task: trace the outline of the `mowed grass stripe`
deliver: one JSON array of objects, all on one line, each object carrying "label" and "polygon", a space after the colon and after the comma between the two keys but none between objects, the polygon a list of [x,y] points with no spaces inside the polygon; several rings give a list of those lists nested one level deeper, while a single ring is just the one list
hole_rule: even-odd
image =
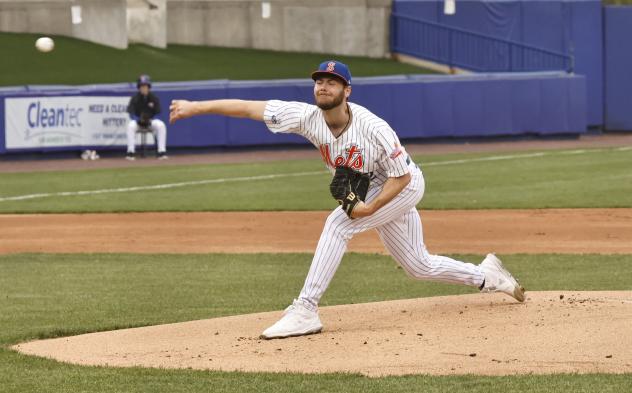
[{"label": "mowed grass stripe", "polygon": [[[0,174],[2,189],[0,212],[10,213],[65,212],[169,211],[310,210],[326,210],[336,207],[327,188],[330,177],[319,160],[278,161],[280,162],[112,169],[38,173]],[[469,154],[414,157],[421,165],[426,179],[426,194],[420,206],[427,209],[537,208],[558,207],[632,207],[632,182],[628,181],[632,162],[630,150],[609,149],[568,150],[511,154]],[[119,190],[115,199],[104,190]],[[226,179],[252,179],[252,181],[230,181]],[[19,198],[24,200],[11,200],[7,198]]]},{"label": "mowed grass stripe", "polygon": [[152,190],[159,190],[190,186],[195,186],[209,184],[215,184],[228,182],[253,181],[279,178],[301,176],[307,176],[326,173],[325,171],[319,171],[315,172],[304,172],[284,174],[274,174],[258,176],[241,177],[182,182],[178,183],[159,184],[157,185],[107,189],[83,191],[33,194],[10,197],[6,197],[0,198],[0,202],[9,201],[14,201],[50,197],[61,197],[113,193],[130,192]]},{"label": "mowed grass stripe", "polygon": [[[25,200],[30,199],[50,197],[60,197],[90,195],[108,193],[129,192],[165,189],[189,186],[195,186],[207,184],[213,184],[234,181],[248,181],[263,180],[277,178],[316,175],[327,173],[326,171],[315,171],[313,172],[305,172],[282,174],[273,174],[267,175],[226,178],[202,180],[152,185],[130,187],[105,189],[74,191],[65,191],[53,193],[44,193],[21,195],[5,197],[0,197],[0,202]],[[534,153],[496,156],[444,161],[424,163],[424,166],[435,166],[465,164],[475,162],[495,161],[528,158],[541,157],[547,154],[546,152],[536,152]],[[567,152],[561,154],[581,154],[589,152],[598,152],[603,150],[596,149],[593,151],[579,150]]]}]

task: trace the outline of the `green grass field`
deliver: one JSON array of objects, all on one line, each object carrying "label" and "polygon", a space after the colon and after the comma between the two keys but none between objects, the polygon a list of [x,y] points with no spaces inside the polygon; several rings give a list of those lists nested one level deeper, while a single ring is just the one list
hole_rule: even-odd
[{"label": "green grass field", "polygon": [[[277,162],[223,165],[169,166],[159,167],[70,171],[62,172],[0,174],[0,212],[82,212],[276,210],[327,210],[336,206],[329,196],[328,185],[329,176],[320,159]],[[419,206],[426,209],[534,208],[571,207],[632,207],[632,150],[616,148],[585,150],[562,150],[538,152],[437,155],[415,158],[416,162],[421,163],[426,179],[426,195]],[[110,190],[106,193],[83,195],[54,195],[60,193],[95,192],[99,190]],[[48,196],[22,200],[6,200],[32,194],[47,194]],[[171,188],[151,189],[165,185]],[[133,187],[144,187],[148,189],[128,189]],[[264,178],[269,175],[280,176],[275,178]]]},{"label": "green grass field", "polygon": [[131,45],[125,51],[62,36],[54,37],[56,45],[55,50],[49,53],[40,53],[33,46],[39,35],[31,34],[0,33],[0,46],[4,54],[0,62],[0,86],[12,86],[30,84],[84,84],[132,82],[142,73],[150,74],[154,81],[172,81],[226,79],[240,80],[247,79],[269,79],[308,78],[312,71],[324,60],[335,58],[348,64],[353,72],[353,77],[382,75],[431,73],[431,71],[390,60],[326,54],[277,52],[272,51],[178,45],[171,45],[165,50],[137,44]]},{"label": "green grass field", "polygon": [[[79,333],[282,309],[299,291],[311,260],[310,254],[267,254],[245,255],[19,254],[0,256],[0,392],[272,392],[466,392],[504,393],[508,391],[533,392],[627,392],[632,384],[632,374],[614,375],[609,374],[487,377],[473,376],[414,376],[371,378],[350,374],[317,375],[209,372],[188,370],[126,369],[75,366],[21,355],[8,349],[12,344],[29,339],[70,335]],[[133,211],[327,209],[334,208],[327,191],[328,176],[318,160],[233,165],[200,165],[36,173],[0,174],[0,211],[4,213],[94,211]],[[431,209],[465,208],[632,207],[632,151],[628,147],[568,151],[435,155],[414,158],[423,165],[428,190],[420,207]],[[529,290],[631,290],[632,255],[515,255],[502,255],[504,262]],[[410,280],[388,256],[348,253],[321,304],[328,305],[453,294],[472,293],[471,288]],[[139,190],[78,196],[52,195],[23,200],[6,200],[25,195],[210,181],[215,183],[186,184],[163,190]],[[236,181],[246,173],[250,176],[288,174],[283,178]],[[464,260],[479,262],[481,255],[458,255]],[[294,177],[303,171],[315,174]]]},{"label": "green grass field", "polygon": [[[0,345],[5,346],[24,340],[69,335],[87,332],[207,318],[211,317],[280,309],[299,291],[311,260],[308,254],[226,255],[154,255],[98,254],[61,255],[20,254],[0,256]],[[443,391],[500,392],[511,390],[530,392],[620,392],[632,383],[632,375],[536,376],[506,377],[439,377],[415,376],[372,379],[348,374],[312,376],[134,369],[115,369],[73,366],[17,354],[6,349],[0,349],[0,386],[11,392],[51,391],[56,392],[130,392],[253,391],[274,392],[347,391],[378,392]],[[504,258],[507,266],[532,290],[630,290],[629,276],[632,271],[632,256],[512,255]],[[388,256],[348,254],[321,304],[328,305],[475,292],[471,288],[415,281],[408,278]],[[462,260],[479,261],[482,257],[475,255],[458,255]]]}]

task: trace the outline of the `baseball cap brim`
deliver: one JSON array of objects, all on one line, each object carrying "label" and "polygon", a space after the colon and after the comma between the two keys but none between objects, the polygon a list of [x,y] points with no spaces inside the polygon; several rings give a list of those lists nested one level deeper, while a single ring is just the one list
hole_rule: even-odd
[{"label": "baseball cap brim", "polygon": [[317,70],[318,71],[314,71],[311,75],[312,78],[315,82],[319,77],[326,76],[332,76],[336,77],[342,81],[345,85],[349,85],[350,84],[345,77],[340,74],[334,72]]}]

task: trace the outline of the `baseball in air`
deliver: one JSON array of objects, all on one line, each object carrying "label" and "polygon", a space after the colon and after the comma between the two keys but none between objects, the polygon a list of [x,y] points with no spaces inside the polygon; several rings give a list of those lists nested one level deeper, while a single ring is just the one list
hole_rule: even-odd
[{"label": "baseball in air", "polygon": [[41,52],[45,52],[43,53],[49,52],[53,50],[55,45],[53,40],[49,37],[41,37],[36,40],[35,47]]}]

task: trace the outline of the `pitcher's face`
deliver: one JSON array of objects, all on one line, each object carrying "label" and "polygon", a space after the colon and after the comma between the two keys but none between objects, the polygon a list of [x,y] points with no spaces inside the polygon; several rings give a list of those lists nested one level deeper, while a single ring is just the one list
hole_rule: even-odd
[{"label": "pitcher's face", "polygon": [[322,76],[316,80],[314,86],[314,94],[316,105],[323,110],[329,110],[341,105],[346,98],[350,95],[351,88],[343,83],[339,78]]}]

